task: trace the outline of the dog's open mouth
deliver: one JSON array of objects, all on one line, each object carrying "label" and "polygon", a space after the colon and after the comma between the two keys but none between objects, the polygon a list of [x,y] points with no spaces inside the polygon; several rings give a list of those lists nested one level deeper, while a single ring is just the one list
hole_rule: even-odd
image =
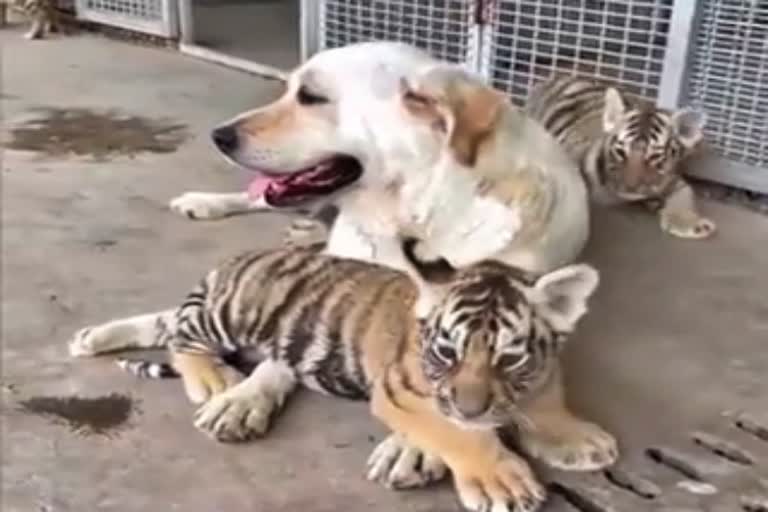
[{"label": "dog's open mouth", "polygon": [[262,196],[268,205],[276,207],[284,207],[297,205],[317,197],[326,196],[342,188],[355,182],[362,174],[362,166],[355,158],[347,156],[334,156],[315,165],[290,174],[279,175],[260,173],[248,186],[249,197],[254,200]]}]

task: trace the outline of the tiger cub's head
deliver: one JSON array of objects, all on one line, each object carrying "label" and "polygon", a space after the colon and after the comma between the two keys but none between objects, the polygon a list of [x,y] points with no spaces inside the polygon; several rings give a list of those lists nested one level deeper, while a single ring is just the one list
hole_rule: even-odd
[{"label": "tiger cub's head", "polygon": [[649,103],[641,102],[630,103],[614,87],[608,87],[605,92],[603,116],[603,129],[606,136],[602,154],[602,174],[608,188],[622,199],[631,200],[662,197],[682,171],[682,161],[689,156],[701,141],[706,117],[704,113],[686,109],[671,111],[658,108]]},{"label": "tiger cub's head", "polygon": [[433,389],[440,412],[465,427],[491,428],[524,420],[519,407],[546,384],[557,369],[563,343],[587,310],[587,301],[598,285],[598,272],[588,265],[571,265],[535,278],[516,268],[494,261],[486,261],[458,270],[454,269],[443,260],[424,262],[415,253],[417,241],[410,239],[403,242],[403,251],[413,268],[411,274],[419,286],[419,301],[415,312],[422,324],[421,348],[423,373]]}]

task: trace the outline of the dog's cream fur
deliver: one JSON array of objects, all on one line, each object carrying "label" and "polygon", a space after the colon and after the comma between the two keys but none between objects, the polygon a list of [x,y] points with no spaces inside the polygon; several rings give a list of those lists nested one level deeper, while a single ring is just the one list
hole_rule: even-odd
[{"label": "dog's cream fur", "polygon": [[[546,271],[574,260],[588,238],[588,212],[586,191],[576,167],[552,137],[499,94],[456,66],[436,61],[415,48],[397,43],[365,43],[319,52],[291,74],[285,94],[271,105],[244,113],[229,122],[246,142],[229,158],[242,166],[288,173],[338,153],[356,157],[364,167],[362,179],[331,197],[341,211],[332,229],[327,250],[332,254],[370,260],[407,270],[397,242],[398,234],[410,234],[425,241],[427,252],[440,255],[457,267],[491,257],[533,271]],[[249,200],[246,194],[209,194],[188,193],[172,201],[173,210],[197,218],[210,218],[271,208],[262,200]],[[329,99],[328,105],[300,106],[295,96],[302,85]]]}]

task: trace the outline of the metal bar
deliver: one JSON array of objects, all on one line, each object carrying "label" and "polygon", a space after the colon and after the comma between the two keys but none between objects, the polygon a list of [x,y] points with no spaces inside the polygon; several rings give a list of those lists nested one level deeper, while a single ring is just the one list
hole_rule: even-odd
[{"label": "metal bar", "polygon": [[198,45],[181,43],[179,46],[179,51],[184,54],[204,60],[251,73],[265,78],[283,81],[287,80],[288,73],[283,70],[223,53]]},{"label": "metal bar", "polygon": [[477,54],[475,62],[477,67],[477,73],[490,83],[493,79],[493,68],[491,65],[491,56],[493,52],[493,18],[496,14],[496,0],[476,0],[478,4],[476,13],[477,24],[475,30],[474,39],[470,39],[470,47],[474,43]]},{"label": "metal bar", "polygon": [[[169,28],[163,20],[151,21],[144,20],[116,13],[104,13],[86,8],[82,9],[78,8],[76,15],[78,19],[89,21],[109,26],[117,27],[157,36],[166,37],[175,37],[170,33]],[[85,0],[77,5],[85,4]]]},{"label": "metal bar", "polygon": [[687,77],[690,67],[691,47],[694,41],[697,18],[697,2],[691,1],[683,1],[681,2],[674,2],[661,78],[657,103],[664,108],[674,108],[680,105],[684,98]]},{"label": "metal bar", "polygon": [[179,7],[177,0],[165,0],[163,3],[163,20],[167,28],[169,34],[168,37],[176,40],[179,36],[180,26],[179,11],[178,7]]},{"label": "metal bar", "polygon": [[324,0],[300,0],[300,57],[301,61],[305,61],[315,53],[321,49],[321,33],[320,29],[321,23],[321,11]]},{"label": "metal bar", "polygon": [[189,45],[194,44],[195,40],[194,22],[192,0],[178,0],[178,4],[180,43],[182,44]]}]

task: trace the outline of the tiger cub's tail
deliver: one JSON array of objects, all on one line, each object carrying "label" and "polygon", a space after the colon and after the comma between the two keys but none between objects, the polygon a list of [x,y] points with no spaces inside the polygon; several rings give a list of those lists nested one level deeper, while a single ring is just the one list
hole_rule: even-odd
[{"label": "tiger cub's tail", "polygon": [[116,363],[121,369],[139,378],[154,379],[162,379],[179,378],[180,374],[173,367],[169,362],[157,362],[139,359],[134,359],[118,358]]}]

